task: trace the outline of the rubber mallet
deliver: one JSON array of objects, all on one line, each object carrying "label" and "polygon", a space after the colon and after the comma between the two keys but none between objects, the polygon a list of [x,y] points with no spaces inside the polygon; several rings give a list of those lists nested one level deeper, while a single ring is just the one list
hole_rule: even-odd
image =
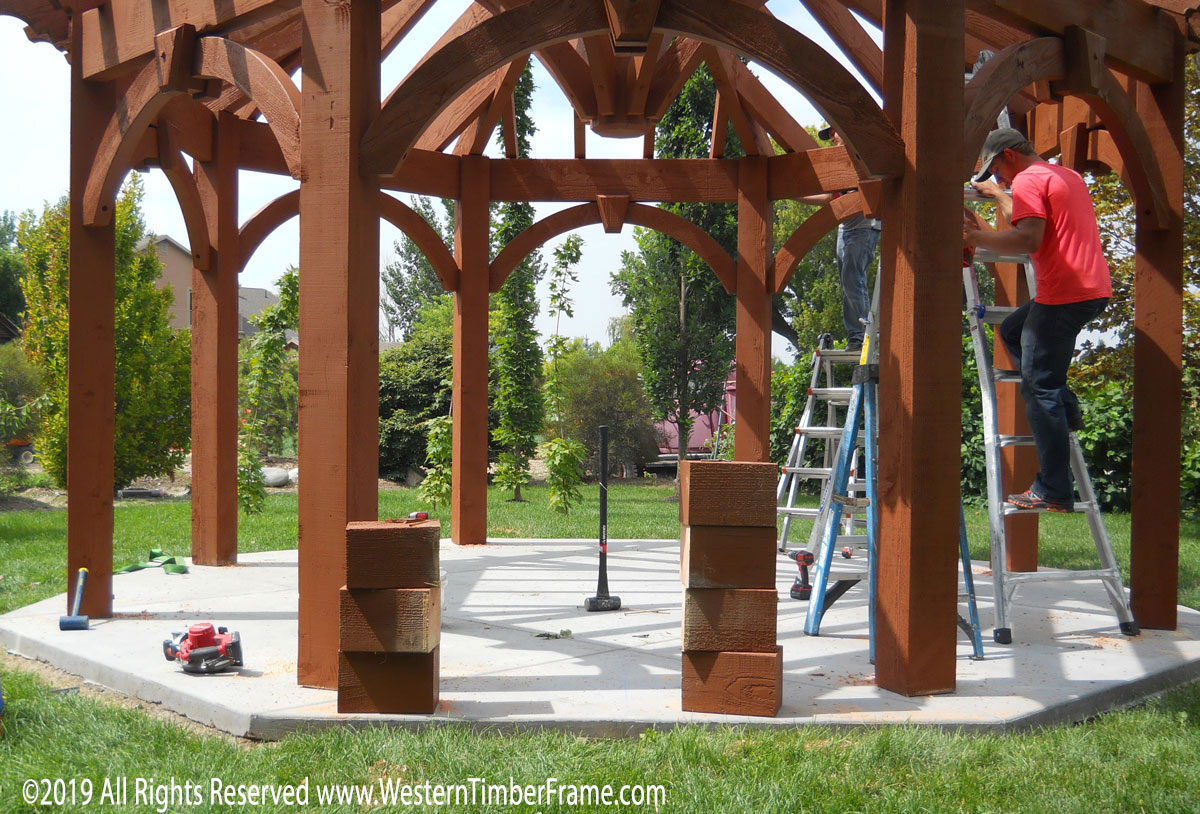
[{"label": "rubber mallet", "polygon": [[79,614],[88,571],[87,567],[81,567],[78,572],[77,584],[73,600],[71,615],[65,616],[60,616],[59,624],[60,630],[66,631],[73,630],[89,630],[89,616]]}]

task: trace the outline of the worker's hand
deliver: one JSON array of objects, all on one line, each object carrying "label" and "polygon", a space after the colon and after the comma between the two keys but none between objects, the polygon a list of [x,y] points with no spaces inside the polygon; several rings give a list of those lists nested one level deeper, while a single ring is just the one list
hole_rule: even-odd
[{"label": "worker's hand", "polygon": [[1004,194],[1002,187],[990,178],[980,182],[972,181],[971,184],[974,189],[982,195],[989,198],[998,199]]}]

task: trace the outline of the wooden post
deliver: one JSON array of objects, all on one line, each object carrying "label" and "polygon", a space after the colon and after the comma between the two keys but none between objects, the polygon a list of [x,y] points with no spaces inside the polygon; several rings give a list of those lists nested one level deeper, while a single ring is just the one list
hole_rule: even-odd
[{"label": "wooden post", "polygon": [[201,565],[225,565],[237,562],[238,310],[238,142],[232,114],[219,113],[212,161],[195,163],[194,174],[212,245],[208,270],[192,269],[191,401],[192,405],[192,554],[194,562]]},{"label": "wooden post", "polygon": [[376,519],[378,508],[378,180],[359,173],[359,142],[369,120],[379,111],[380,0],[345,3],[303,0],[304,32],[301,134],[304,163],[300,192],[300,403],[299,464],[305,473],[299,494],[299,684],[334,689],[337,685],[339,616],[339,591],[345,571],[345,528],[348,521]]},{"label": "wooden post", "polygon": [[881,503],[876,631],[876,673],[878,686],[906,695],[947,692],[955,689],[961,371],[962,122],[964,113],[962,72],[964,0],[888,0],[885,11],[885,109],[905,142],[905,172],[898,180],[884,184],[882,264],[879,499]]},{"label": "wooden post", "polygon": [[[1183,133],[1185,84],[1182,47],[1175,42],[1175,71],[1174,82],[1151,87],[1139,82],[1136,87],[1137,108],[1151,138],[1165,183],[1170,208],[1168,229],[1157,230],[1146,202],[1136,200],[1135,315],[1131,547],[1131,600],[1134,617],[1143,628],[1175,629],[1177,622],[1181,455],[1183,236]],[[1131,173],[1142,169],[1129,165]]]},{"label": "wooden post", "polygon": [[769,279],[772,255],[772,209],[767,193],[767,159],[763,156],[751,156],[739,159],[738,188],[738,237],[736,335],[736,368],[737,396],[735,410],[735,460],[766,463],[769,459],[771,355],[771,283]]},{"label": "wooden post", "polygon": [[[115,231],[111,220],[107,226],[88,227],[83,224],[83,196],[99,141],[95,135],[103,132],[114,105],[111,85],[83,81],[81,59],[71,60],[70,232],[67,479],[69,498],[67,512],[67,577],[69,614],[78,568],[87,567],[90,574],[79,612],[92,617],[110,617],[112,612],[115,380]],[[82,54],[82,26],[72,25],[72,54]]]},{"label": "wooden post", "polygon": [[456,209],[455,254],[461,270],[459,288],[454,294],[454,342],[453,357],[454,385],[452,397],[453,429],[453,453],[451,513],[452,539],[459,545],[486,544],[487,516],[488,379],[489,197],[489,160],[484,157],[469,156],[462,159],[460,200]]}]

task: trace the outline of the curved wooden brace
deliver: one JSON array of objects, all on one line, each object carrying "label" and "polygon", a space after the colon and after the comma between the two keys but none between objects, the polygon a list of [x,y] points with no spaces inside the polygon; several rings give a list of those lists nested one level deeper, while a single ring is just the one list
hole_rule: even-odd
[{"label": "curved wooden brace", "polygon": [[[390,96],[360,142],[363,170],[383,176],[393,175],[426,126],[460,94],[480,78],[519,55],[549,43],[608,31],[608,20],[600,3],[534,0],[486,20],[450,42],[418,67]],[[851,152],[864,166],[865,175],[899,175],[903,167],[903,141],[860,83],[820,46],[766,13],[724,0],[662,0],[655,27],[733,49],[768,67],[799,89],[840,129]]]},{"label": "curved wooden brace", "polygon": [[237,267],[238,273],[244,270],[246,264],[264,240],[282,224],[299,214],[300,190],[293,190],[266,204],[247,220],[240,229],[238,241],[239,257]]},{"label": "curved wooden brace", "polygon": [[[410,207],[390,195],[380,191],[380,215],[407,235],[429,260],[444,288],[449,291],[457,290],[460,269],[450,251],[428,222]],[[274,230],[299,213],[300,190],[293,190],[270,202],[249,218],[239,231],[239,260],[237,268],[240,273],[259,246]]]},{"label": "curved wooden brace", "polygon": [[192,169],[188,166],[179,150],[173,143],[167,128],[158,128],[158,148],[159,164],[171,185],[180,207],[188,234],[194,268],[207,271],[211,265],[211,242],[208,227],[208,221]]},{"label": "curved wooden brace", "polygon": [[83,195],[83,222],[89,226],[104,226],[109,224],[113,216],[115,199],[121,182],[129,170],[134,153],[147,129],[170,100],[182,92],[161,88],[157,64],[151,60],[137,75],[123,93],[114,112],[100,137],[100,141]]},{"label": "curved wooden brace", "polygon": [[1010,99],[1022,89],[1039,80],[1059,80],[1065,76],[1066,68],[1063,41],[1057,37],[1044,37],[1009,46],[1000,51],[979,69],[964,90],[966,114],[964,121],[964,176],[971,175],[987,135],[996,125],[997,118]]},{"label": "curved wooden brace", "polygon": [[[712,269],[728,293],[736,294],[736,264],[715,239],[691,222],[668,210],[643,204],[630,203],[626,212],[625,222],[655,230],[674,238],[701,257]],[[598,205],[594,202],[574,206],[544,218],[523,231],[507,244],[492,262],[489,271],[489,292],[498,292],[508,276],[532,251],[557,235],[589,225],[603,223]]]},{"label": "curved wooden brace", "polygon": [[220,79],[234,86],[260,110],[275,136],[293,178],[300,178],[300,118],[301,94],[286,72],[273,60],[255,50],[221,37],[202,37],[197,40],[194,73],[198,77]]},{"label": "curved wooden brace", "polygon": [[454,257],[442,239],[428,222],[413,209],[393,196],[380,192],[380,215],[407,235],[417,246],[430,263],[446,291],[456,291],[459,285],[459,267]]},{"label": "curved wooden brace", "polygon": [[773,277],[775,284],[772,294],[782,293],[786,288],[799,263],[830,230],[849,217],[863,211],[865,202],[860,192],[853,192],[836,198],[808,217],[793,233],[775,255]]}]

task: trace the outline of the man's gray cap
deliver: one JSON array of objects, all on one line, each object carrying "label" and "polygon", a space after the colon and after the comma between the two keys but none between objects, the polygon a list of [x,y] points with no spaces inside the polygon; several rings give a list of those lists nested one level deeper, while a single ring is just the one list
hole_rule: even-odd
[{"label": "man's gray cap", "polygon": [[985,141],[980,156],[980,171],[972,178],[976,182],[983,182],[991,173],[991,166],[997,156],[1006,149],[1012,149],[1027,141],[1026,137],[1017,130],[1012,128],[1002,128],[991,131]]}]

